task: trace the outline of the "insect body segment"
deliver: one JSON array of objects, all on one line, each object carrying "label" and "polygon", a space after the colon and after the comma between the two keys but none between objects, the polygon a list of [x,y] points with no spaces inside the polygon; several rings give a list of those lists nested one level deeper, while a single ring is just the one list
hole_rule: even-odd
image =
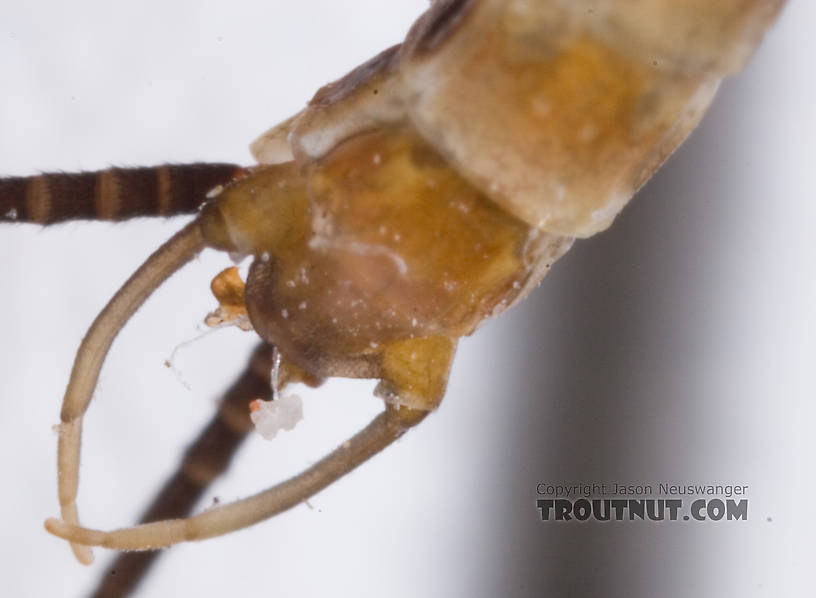
[{"label": "insect body segment", "polygon": [[[668,0],[439,0],[416,22],[402,46],[391,48],[320,91],[304,111],[268,132],[253,144],[254,155],[262,162],[294,158],[300,162],[320,158],[350,136],[386,123],[408,121],[464,177],[508,212],[543,231],[570,237],[587,237],[608,227],[627,201],[700,121],[722,78],[739,70],[784,2],[780,0],[741,0],[676,2]],[[289,151],[282,151],[284,139]]]},{"label": "insect body segment", "polygon": [[[204,231],[209,230],[216,210],[223,229],[207,235],[232,241],[229,249],[259,256],[250,270],[245,297],[254,328],[265,339],[276,344],[286,359],[319,376],[379,377],[391,343],[413,341],[415,358],[420,361],[425,352],[421,339],[445,338],[452,349],[457,338],[469,334],[502,304],[509,305],[542,273],[535,268],[544,257],[547,266],[568,248],[571,240],[539,232],[499,207],[454,171],[443,157],[409,127],[387,127],[353,137],[301,171],[290,163],[265,167],[227,188],[204,213]],[[423,397],[401,384],[403,404],[429,408],[440,401],[448,368],[442,368],[434,397]],[[438,342],[431,352],[439,359]]]},{"label": "insect body segment", "polygon": [[[413,27],[403,45],[392,47],[319,92],[304,110],[261,136],[251,147],[261,165],[239,173],[221,165],[210,167],[219,187],[194,221],[152,256],[122,288],[97,319],[80,347],[64,402],[60,440],[60,497],[64,521],[48,520],[48,530],[73,542],[78,556],[87,561],[86,544],[140,550],[226,533],[290,508],[369,458],[418,422],[441,401],[458,339],[523,298],[577,237],[587,237],[607,227],[629,199],[700,120],[722,78],[738,70],[782,5],[782,0],[437,0]],[[379,394],[387,399],[386,411],[357,435],[309,470],[263,493],[186,520],[174,520],[106,533],[80,528],[75,508],[81,423],[108,348],[118,330],[153,289],[205,246],[254,256],[242,300],[231,295],[241,285],[228,283],[229,305],[241,316],[244,308],[256,333],[280,350],[284,364],[306,381],[333,376],[380,378]],[[90,177],[74,179],[73,211],[58,209],[59,219],[93,214],[113,218],[130,212],[105,199],[94,211],[87,205],[89,194],[110,199],[136,193],[142,171],[114,171],[98,176],[92,193]],[[53,198],[61,174],[40,179],[0,181],[0,208],[51,223]],[[152,213],[171,213],[160,200]],[[160,177],[154,196],[164,198]],[[194,184],[189,188],[204,197],[205,191]],[[240,174],[228,183],[220,177]]]}]

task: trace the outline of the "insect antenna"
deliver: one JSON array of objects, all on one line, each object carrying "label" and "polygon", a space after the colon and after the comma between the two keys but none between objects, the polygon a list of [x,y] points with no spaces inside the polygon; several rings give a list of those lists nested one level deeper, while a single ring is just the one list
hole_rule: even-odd
[{"label": "insect antenna", "polygon": [[209,190],[229,181],[241,171],[241,167],[232,164],[216,163],[192,163],[177,165],[167,164],[155,167],[113,168],[92,172],[68,173],[43,173],[35,176],[0,178],[0,222],[27,222],[45,225],[80,219],[118,221],[141,216],[167,216],[195,213]]}]

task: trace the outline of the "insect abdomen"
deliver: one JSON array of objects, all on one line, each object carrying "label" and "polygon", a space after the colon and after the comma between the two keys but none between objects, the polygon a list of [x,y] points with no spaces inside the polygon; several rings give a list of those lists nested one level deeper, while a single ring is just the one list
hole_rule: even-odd
[{"label": "insect abdomen", "polygon": [[195,212],[205,199],[207,192],[217,185],[228,183],[241,169],[236,165],[218,163],[212,164],[198,163],[183,165],[167,165],[139,168],[112,168],[94,172],[72,173],[45,173],[29,177],[12,177],[0,179],[0,222],[18,221],[47,225],[75,219],[85,219],[117,221],[142,216],[169,216]]}]

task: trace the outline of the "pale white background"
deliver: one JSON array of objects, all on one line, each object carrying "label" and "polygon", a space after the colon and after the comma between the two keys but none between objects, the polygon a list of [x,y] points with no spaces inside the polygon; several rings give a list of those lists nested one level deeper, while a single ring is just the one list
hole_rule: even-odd
[{"label": "pale white background", "polygon": [[[814,455],[816,332],[814,140],[816,5],[793,0],[745,73],[727,84],[701,128],[605,234],[577,245],[526,303],[462,343],[446,400],[438,413],[390,450],[304,506],[239,534],[168,551],[139,596],[323,596],[804,596],[813,585],[812,459]],[[300,108],[318,87],[400,39],[427,2],[145,1],[126,5],[81,1],[0,3],[0,173],[9,175],[198,160],[250,162],[246,145],[256,134]],[[94,315],[143,258],[183,223],[146,221],[123,225],[74,223],[48,230],[4,225],[0,231],[0,476],[0,584],[6,596],[79,596],[89,591],[110,555],[97,550],[98,564],[89,569],[76,565],[66,547],[43,532],[42,519],[57,514],[54,425],[75,349]],[[176,345],[195,335],[197,323],[213,305],[207,289],[210,277],[228,262],[210,252],[159,291],[114,344],[87,420],[80,503],[85,522],[103,528],[132,523],[212,409],[214,398],[240,367],[254,341],[232,329],[212,335],[179,354],[177,364],[191,391],[161,364]],[[752,515],[747,523],[554,525],[537,522],[535,484],[585,480],[749,483]],[[202,505],[243,496],[303,468],[366,422],[380,408],[369,383],[340,381],[305,396],[306,418],[297,429],[270,444],[254,437]]]}]

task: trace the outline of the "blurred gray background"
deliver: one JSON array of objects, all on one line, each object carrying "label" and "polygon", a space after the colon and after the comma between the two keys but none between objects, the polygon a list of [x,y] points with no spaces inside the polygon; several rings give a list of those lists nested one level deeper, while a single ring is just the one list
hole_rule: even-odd
[{"label": "blurred gray background", "polygon": [[[576,245],[525,303],[462,342],[444,405],[425,424],[358,471],[286,515],[237,534],[168,550],[139,596],[469,596],[750,597],[805,596],[813,586],[813,481],[816,333],[816,194],[813,183],[816,89],[813,77],[815,4],[793,0],[743,75],[727,83],[701,127],[605,233]],[[261,131],[299,109],[318,87],[400,39],[427,2],[145,1],[128,5],[82,1],[0,3],[0,173],[7,175],[198,160],[250,162],[246,146]],[[112,225],[74,223],[48,230],[19,225],[0,229],[0,473],[0,577],[5,596],[83,595],[113,555],[97,550],[98,565],[86,569],[75,563],[66,547],[42,531],[42,519],[57,514],[54,425],[76,347],[94,315],[144,257],[184,223],[180,220]],[[211,412],[214,399],[241,366],[253,343],[251,335],[226,329],[179,352],[176,363],[184,383],[162,365],[175,346],[197,335],[197,324],[214,305],[207,284],[228,259],[209,251],[159,291],[114,344],[87,420],[79,506],[88,525],[110,529],[133,521]],[[536,484],[582,482],[748,484],[750,505],[748,522],[541,523],[535,506]],[[381,408],[369,382],[336,381],[304,395],[306,418],[296,429],[269,443],[254,437],[200,506],[245,496],[307,466],[362,425]]]}]

